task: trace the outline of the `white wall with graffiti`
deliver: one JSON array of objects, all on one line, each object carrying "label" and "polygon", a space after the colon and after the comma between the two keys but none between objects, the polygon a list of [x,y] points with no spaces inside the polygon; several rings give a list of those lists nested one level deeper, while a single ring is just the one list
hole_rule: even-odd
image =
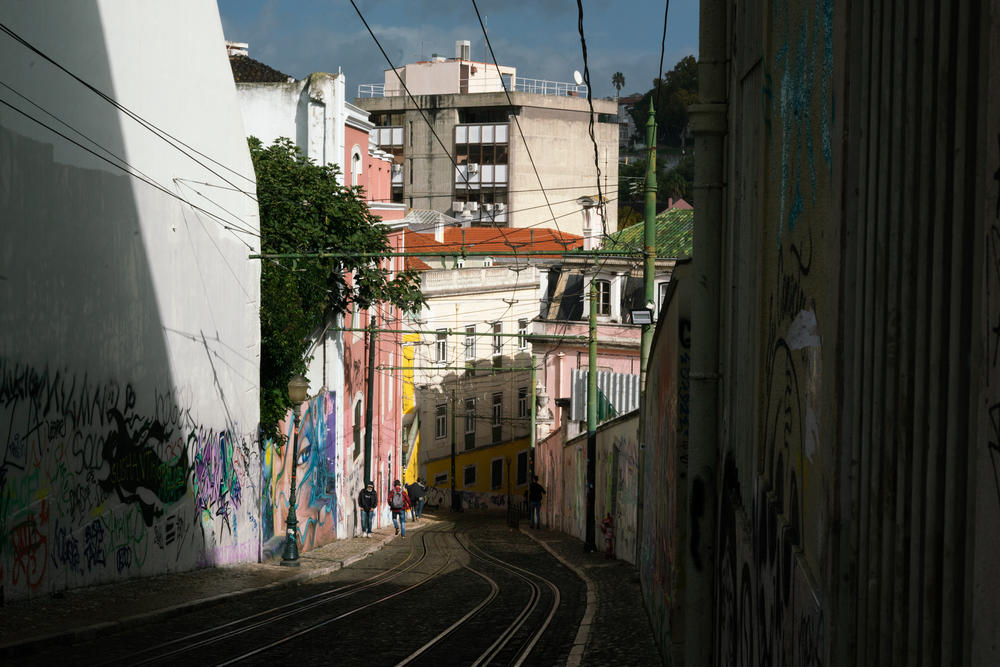
[{"label": "white wall with graffiti", "polygon": [[18,37],[0,37],[5,85],[0,119],[0,351],[0,600],[36,596],[67,588],[221,563],[258,560],[260,547],[260,460],[258,444],[259,266],[247,256],[259,248],[253,175],[215,4],[183,0],[172,3],[64,3],[56,14],[47,3],[5,3],[0,18]]}]

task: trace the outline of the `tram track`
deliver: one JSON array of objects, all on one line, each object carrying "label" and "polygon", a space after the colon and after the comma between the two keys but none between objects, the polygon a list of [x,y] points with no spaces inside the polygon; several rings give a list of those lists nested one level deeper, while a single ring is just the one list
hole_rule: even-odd
[{"label": "tram track", "polygon": [[[176,636],[147,646],[133,641],[142,635],[137,631],[121,638],[130,641],[114,642],[117,655],[107,656],[108,642],[83,649],[92,652],[89,664],[120,665],[176,664],[193,661],[221,665],[268,660],[283,651],[327,657],[335,662],[352,663],[352,646],[369,642],[373,631],[393,637],[392,642],[379,642],[380,657],[391,665],[438,665],[446,657],[448,664],[517,666],[564,654],[565,633],[553,622],[558,612],[572,614],[571,605],[560,610],[563,597],[559,586],[573,585],[557,572],[537,572],[534,563],[538,556],[532,546],[510,540],[510,535],[480,524],[462,529],[454,525],[426,530],[404,541],[395,539],[372,560],[351,567],[358,581],[308,584],[323,590],[290,600],[297,592],[279,588],[243,603],[245,610],[271,605],[267,610],[240,614],[238,606],[229,611],[238,617],[206,623],[204,614],[172,623]],[[414,618],[419,620],[420,633],[407,632]],[[346,567],[333,577],[351,577]],[[159,639],[172,630],[161,627]],[[371,576],[364,568],[379,568]]]},{"label": "tram track", "polygon": [[[109,661],[100,663],[104,665],[149,665],[177,659],[196,650],[218,645],[254,631],[259,631],[272,624],[300,617],[303,613],[350,597],[390,582],[414,570],[424,563],[428,556],[427,539],[433,535],[443,533],[439,530],[431,530],[421,534],[419,542],[423,551],[414,559],[417,540],[411,540],[409,553],[400,563],[360,581],[342,585],[253,614],[234,619],[193,633],[189,633]],[[340,616],[345,617],[359,610],[393,596],[386,596]],[[261,651],[255,651],[247,654],[252,655]]]}]

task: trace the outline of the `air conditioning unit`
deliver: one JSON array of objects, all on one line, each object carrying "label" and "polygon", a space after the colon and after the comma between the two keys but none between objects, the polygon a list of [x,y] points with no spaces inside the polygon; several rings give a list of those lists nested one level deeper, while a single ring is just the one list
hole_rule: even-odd
[{"label": "air conditioning unit", "polygon": [[471,212],[476,213],[479,209],[479,203],[476,201],[468,201],[465,206],[465,210]]},{"label": "air conditioning unit", "polygon": [[494,205],[491,203],[483,203],[482,206],[483,211],[488,214],[492,214],[494,210]]},{"label": "air conditioning unit", "polygon": [[496,203],[495,206],[495,211],[497,214],[501,214],[505,212],[506,210],[506,204],[504,203]]},{"label": "air conditioning unit", "polygon": [[464,209],[464,202],[460,201],[452,201],[452,210],[458,212],[462,212]]},{"label": "air conditioning unit", "polygon": [[480,168],[479,164],[475,163],[469,163],[468,166],[468,173],[471,174],[475,174],[479,173],[479,168]]},{"label": "air conditioning unit", "polygon": [[403,165],[394,163],[391,167],[391,172],[393,176],[400,176],[402,173]]}]

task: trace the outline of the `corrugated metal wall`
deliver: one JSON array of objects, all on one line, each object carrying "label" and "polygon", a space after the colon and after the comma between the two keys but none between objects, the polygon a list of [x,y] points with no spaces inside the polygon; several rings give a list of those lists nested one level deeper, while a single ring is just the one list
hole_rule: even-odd
[{"label": "corrugated metal wall", "polygon": [[[614,413],[604,417],[608,419],[626,414],[639,408],[640,375],[636,374],[617,373],[609,371],[597,371],[597,382],[599,397],[599,411],[602,410],[600,397],[604,398]],[[571,419],[577,421],[587,421],[587,384],[588,370],[573,368],[571,372]]]}]

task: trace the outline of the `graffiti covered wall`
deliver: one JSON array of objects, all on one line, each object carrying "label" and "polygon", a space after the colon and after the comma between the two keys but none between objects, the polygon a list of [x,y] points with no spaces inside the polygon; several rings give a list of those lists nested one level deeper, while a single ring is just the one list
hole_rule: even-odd
[{"label": "graffiti covered wall", "polygon": [[[352,536],[356,503],[348,490],[354,486],[345,485],[336,439],[338,408],[335,393],[323,392],[301,404],[296,467],[296,515],[298,526],[300,552],[313,549],[345,536]],[[264,498],[262,502],[263,534],[266,555],[279,552],[285,538],[285,529],[290,503],[290,491],[294,450],[294,419],[290,413],[280,425],[286,442],[277,443],[269,439],[265,442],[263,469]]]},{"label": "graffiti covered wall", "polygon": [[190,409],[179,406],[171,393],[143,397],[131,384],[98,383],[63,370],[41,370],[0,359],[0,404],[4,409],[3,431],[8,435],[0,476],[0,568],[5,596],[16,597],[110,580],[120,577],[258,559],[260,534],[257,483],[259,461],[253,436],[227,427],[216,429],[198,423]]},{"label": "graffiti covered wall", "polygon": [[[12,38],[0,41],[6,84],[25,98],[4,94],[0,123],[0,413],[0,599],[26,598],[69,588],[215,564],[258,560],[260,547],[260,460],[258,446],[259,264],[247,260],[257,236],[252,167],[240,124],[218,13],[214,5],[182,0],[170,7],[96,2],[66,4],[55,17],[42,3],[18,3],[0,7],[0,21],[26,41],[149,123],[145,126]],[[149,129],[157,126],[226,165],[239,188]],[[93,143],[71,141],[38,121],[40,107]],[[196,206],[192,180],[214,192]],[[175,49],[177,36],[184,35],[185,49]]]}]

